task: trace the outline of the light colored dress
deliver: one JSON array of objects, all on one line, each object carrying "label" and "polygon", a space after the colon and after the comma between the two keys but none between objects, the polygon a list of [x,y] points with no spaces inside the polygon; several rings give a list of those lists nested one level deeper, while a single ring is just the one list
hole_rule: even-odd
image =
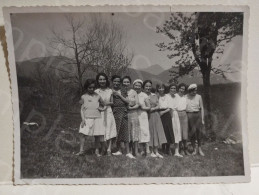
[{"label": "light colored dress", "polygon": [[[140,126],[140,132],[139,143],[148,143],[150,140],[149,123],[148,119],[148,115],[147,111],[145,111],[140,108],[138,110],[138,115]],[[138,95],[140,107],[142,105],[146,105],[146,101],[148,100],[148,95],[146,93],[142,92],[141,91]]]},{"label": "light colored dress", "polygon": [[[100,122],[99,128],[103,129],[104,133],[105,132],[104,136],[104,140],[109,140],[117,136],[117,133],[115,119],[112,111],[111,106],[107,106],[107,108],[105,111],[101,112],[101,118],[98,119],[99,124]],[[102,98],[104,102],[110,102],[110,101],[112,94],[112,90],[108,88],[104,89],[99,89],[101,88],[95,90],[95,92]]]},{"label": "light colored dress", "polygon": [[[149,122],[150,136],[150,140],[149,145],[152,147],[157,147],[167,142],[164,131],[161,119],[159,114],[158,111],[153,111],[149,113]],[[159,103],[158,98],[156,94],[151,93],[149,97],[151,108],[158,106]]]},{"label": "light colored dress", "polygon": [[177,109],[180,122],[181,131],[182,135],[182,139],[184,140],[188,140],[188,119],[186,111],[187,105],[187,99],[186,95],[181,96],[178,94],[174,94],[177,96],[178,100]]},{"label": "light colored dress", "polygon": [[173,98],[172,96],[168,94],[169,98],[169,106],[172,110],[171,112],[172,118],[173,132],[174,130],[175,143],[180,143],[178,142],[182,141],[182,135],[181,131],[180,122],[177,110],[178,102],[178,98],[176,94]]},{"label": "light colored dress", "polygon": [[83,103],[81,107],[81,112],[83,113],[84,121],[85,119],[85,124],[82,128],[80,124],[79,132],[85,135],[92,136],[98,136],[103,135],[106,133],[105,132],[100,126],[99,120],[101,119],[101,113],[98,109],[99,105],[100,97],[99,95],[95,93],[94,95],[90,95],[86,94],[82,95],[81,99],[83,100]]},{"label": "light colored dress", "polygon": [[[136,108],[135,110],[129,110],[128,113],[128,127],[130,135],[130,141],[134,142],[139,141],[140,133],[140,125],[138,116],[138,112]],[[129,106],[134,106],[139,103],[138,100],[138,96],[135,90],[131,89],[128,92]]]}]

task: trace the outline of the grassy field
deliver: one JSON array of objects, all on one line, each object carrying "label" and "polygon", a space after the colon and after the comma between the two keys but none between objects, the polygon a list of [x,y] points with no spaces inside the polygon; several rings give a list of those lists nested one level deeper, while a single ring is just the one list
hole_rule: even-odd
[{"label": "grassy field", "polygon": [[[140,157],[134,160],[126,158],[125,156],[104,156],[97,158],[93,153],[93,139],[89,137],[84,148],[87,150],[86,155],[82,156],[76,156],[75,153],[79,151],[79,140],[77,128],[80,122],[80,117],[79,113],[73,113],[63,112],[61,113],[49,112],[45,109],[38,110],[42,115],[32,117],[31,121],[38,121],[42,124],[44,128],[38,129],[30,129],[22,128],[21,137],[21,174],[23,178],[77,178],[100,177],[168,177],[217,176],[240,175],[244,175],[243,160],[243,154],[242,143],[231,145],[222,144],[222,139],[234,134],[237,139],[241,139],[241,133],[238,117],[235,113],[236,105],[233,103],[236,99],[236,94],[239,94],[240,86],[236,85],[230,85],[228,86],[215,86],[212,95],[212,106],[217,120],[217,124],[214,128],[218,136],[217,140],[213,142],[205,142],[203,146],[205,157],[197,156],[185,156],[182,158],[164,155],[164,159],[155,159],[148,157]],[[44,116],[45,122],[42,119]]]}]

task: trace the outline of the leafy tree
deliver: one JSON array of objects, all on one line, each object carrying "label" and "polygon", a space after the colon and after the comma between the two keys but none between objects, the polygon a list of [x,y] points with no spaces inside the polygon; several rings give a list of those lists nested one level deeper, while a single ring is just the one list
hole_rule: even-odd
[{"label": "leafy tree", "polygon": [[203,77],[204,93],[204,102],[207,113],[207,128],[211,128],[212,123],[210,113],[211,113],[210,94],[210,75],[212,71],[223,76],[224,77],[226,72],[231,72],[229,65],[214,67],[212,67],[212,63],[213,59],[218,57],[224,52],[224,46],[236,36],[243,34],[243,13],[237,12],[201,12],[197,13],[172,13],[169,19],[165,21],[162,26],[157,27],[157,32],[165,35],[170,41],[158,43],[159,50],[169,52],[168,59],[177,59],[174,66],[180,67],[178,71],[173,71],[174,80],[181,76],[191,73],[193,69],[198,68],[201,72]]}]

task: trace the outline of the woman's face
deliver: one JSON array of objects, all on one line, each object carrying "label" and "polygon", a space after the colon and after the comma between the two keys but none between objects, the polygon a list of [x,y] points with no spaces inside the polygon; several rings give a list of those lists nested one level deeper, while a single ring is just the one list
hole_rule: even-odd
[{"label": "woman's face", "polygon": [[152,84],[148,82],[147,82],[144,87],[144,91],[147,93],[150,93],[151,92]]},{"label": "woman's face", "polygon": [[107,82],[105,77],[101,75],[100,77],[99,75],[98,82],[101,88],[102,86],[103,88],[107,86],[106,85]]},{"label": "woman's face", "polygon": [[119,89],[120,88],[121,80],[120,78],[117,78],[113,79],[112,83],[113,81],[113,85],[114,89]]},{"label": "woman's face", "polygon": [[94,84],[90,84],[87,89],[87,91],[89,94],[93,94],[95,89],[95,84],[93,83]]},{"label": "woman's face", "polygon": [[163,86],[159,86],[158,89],[159,96],[160,95],[164,95],[165,89]]},{"label": "woman's face", "polygon": [[173,95],[176,93],[176,86],[171,86],[170,89],[170,94]]},{"label": "woman's face", "polygon": [[124,78],[122,82],[123,86],[127,88],[131,85],[129,84],[131,84],[129,79],[128,78]]},{"label": "woman's face", "polygon": [[181,86],[179,89],[179,93],[184,94],[185,92],[185,86]]},{"label": "woman's face", "polygon": [[192,90],[191,90],[189,94],[192,96],[195,96],[197,93],[197,88]]},{"label": "woman's face", "polygon": [[138,93],[142,92],[141,91],[142,84],[138,82],[136,82],[133,87],[136,92]]}]

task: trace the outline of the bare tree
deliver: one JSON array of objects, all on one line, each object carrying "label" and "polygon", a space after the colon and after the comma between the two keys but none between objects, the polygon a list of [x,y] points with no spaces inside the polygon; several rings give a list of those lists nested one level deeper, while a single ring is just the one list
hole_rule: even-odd
[{"label": "bare tree", "polygon": [[67,30],[64,32],[59,32],[53,28],[52,31],[53,36],[50,40],[50,44],[57,52],[66,65],[71,65],[76,68],[71,76],[71,72],[64,76],[71,80],[73,82],[77,84],[80,94],[83,90],[84,75],[87,73],[85,71],[104,72],[109,76],[120,73],[126,70],[128,66],[130,66],[133,54],[127,53],[126,47],[125,34],[120,26],[119,26],[112,21],[109,23],[103,20],[101,16],[94,15],[91,19],[91,22],[86,24],[84,18],[76,18],[71,14],[65,16],[68,26]]}]

